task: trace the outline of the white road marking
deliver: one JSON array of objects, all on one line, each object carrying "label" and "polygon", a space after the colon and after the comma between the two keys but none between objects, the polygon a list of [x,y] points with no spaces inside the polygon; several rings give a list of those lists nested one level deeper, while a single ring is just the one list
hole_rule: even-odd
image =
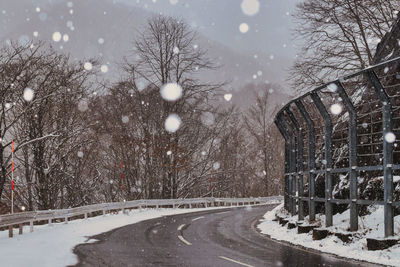
[{"label": "white road marking", "polygon": [[179,231],[181,231],[185,225],[186,224],[184,224],[180,225],[177,229]]},{"label": "white road marking", "polygon": [[240,265],[250,267],[254,267],[254,266],[244,263],[238,261],[227,257],[221,256],[219,256],[219,258],[229,261],[236,263]]},{"label": "white road marking", "polygon": [[220,214],[229,213],[231,211],[222,211],[224,212],[219,212],[215,214]]},{"label": "white road marking", "polygon": [[206,217],[202,216],[200,217],[198,217],[191,220],[194,221],[195,221]]},{"label": "white road marking", "polygon": [[193,245],[185,239],[182,237],[184,236],[178,235],[178,237],[181,241],[187,245]]}]

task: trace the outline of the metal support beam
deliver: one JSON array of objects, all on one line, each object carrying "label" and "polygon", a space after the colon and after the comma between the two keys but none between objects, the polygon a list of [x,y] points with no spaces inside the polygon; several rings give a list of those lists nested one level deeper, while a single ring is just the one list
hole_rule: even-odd
[{"label": "metal support beam", "polygon": [[308,177],[308,196],[309,202],[308,200],[309,210],[309,218],[310,222],[315,221],[315,203],[314,199],[315,195],[315,173],[312,171],[315,170],[315,128],[314,123],[311,118],[311,117],[304,106],[299,98],[295,103],[307,124],[308,130],[308,168],[309,172]]},{"label": "metal support beam", "polygon": [[285,174],[289,173],[289,160],[290,154],[289,137],[286,132],[280,120],[278,118],[274,121],[277,127],[285,141],[285,162],[284,167],[285,165],[284,178],[284,206],[286,210],[289,210],[289,194],[288,187],[289,189],[288,176]]},{"label": "metal support beam", "polygon": [[357,190],[357,114],[356,110],[344,88],[339,80],[336,84],[337,88],[337,92],[341,98],[343,103],[347,110],[349,114],[349,164],[350,172],[349,170],[350,192],[350,200],[351,198],[350,207],[350,231],[358,231],[358,218],[357,197],[358,199]]},{"label": "metal support beam", "polygon": [[295,196],[296,192],[295,183],[295,178],[293,174],[296,170],[296,150],[295,137],[293,131],[293,130],[289,124],[286,120],[283,113],[279,113],[279,119],[282,124],[284,129],[286,133],[289,138],[289,167],[288,183],[289,205],[289,210],[293,216],[294,215],[296,214],[296,208],[295,203],[296,201]]},{"label": "metal support beam", "polygon": [[[285,110],[291,121],[297,133],[297,171],[297,176],[298,194],[299,198],[304,196],[303,175],[303,158],[304,138],[303,131],[299,123],[293,113],[290,109],[290,107],[289,107],[285,109]],[[304,219],[304,201],[300,199],[298,201],[298,217],[299,221],[305,220]]]},{"label": "metal support beam", "polygon": [[369,70],[367,73],[367,77],[372,84],[382,104],[383,125],[383,158],[384,180],[384,219],[385,237],[394,236],[394,216],[392,203],[393,201],[393,171],[392,167],[393,163],[393,143],[387,142],[386,138],[387,134],[392,132],[392,107],[391,100],[377,76],[373,70]]},{"label": "metal support beam", "polygon": [[333,217],[332,214],[332,204],[330,201],[332,198],[332,178],[331,174],[332,166],[332,122],[329,114],[324,105],[322,101],[316,92],[312,92],[311,97],[318,110],[322,117],[325,123],[325,183],[325,209],[326,223],[326,227],[332,226]]}]

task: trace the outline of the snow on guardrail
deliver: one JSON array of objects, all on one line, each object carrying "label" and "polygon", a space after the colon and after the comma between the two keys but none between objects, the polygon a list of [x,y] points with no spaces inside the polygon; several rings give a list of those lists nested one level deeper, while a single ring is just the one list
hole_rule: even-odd
[{"label": "snow on guardrail", "polygon": [[72,208],[67,209],[45,210],[23,212],[11,214],[0,215],[0,227],[9,227],[9,237],[13,237],[13,227],[18,224],[19,228],[19,234],[22,234],[23,230],[23,225],[29,223],[30,227],[30,232],[33,232],[33,228],[34,222],[43,221],[47,221],[50,225],[54,219],[63,219],[66,224],[70,218],[84,215],[86,219],[90,213],[100,212],[104,215],[107,211],[122,210],[146,207],[153,207],[158,208],[164,206],[171,206],[174,208],[184,205],[189,207],[203,205],[204,207],[213,206],[238,206],[242,205],[261,204],[272,202],[279,202],[283,200],[283,196],[274,196],[270,197],[243,198],[199,198],[177,199],[161,199],[139,200],[96,204]]}]

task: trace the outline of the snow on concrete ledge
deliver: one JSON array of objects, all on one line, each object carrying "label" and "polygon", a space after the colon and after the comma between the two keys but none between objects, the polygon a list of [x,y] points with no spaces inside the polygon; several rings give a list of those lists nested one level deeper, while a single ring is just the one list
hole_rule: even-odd
[{"label": "snow on concrete ledge", "polygon": [[[372,212],[370,215],[359,217],[360,229],[354,236],[353,241],[349,243],[345,243],[335,236],[330,236],[321,240],[313,240],[312,236],[312,232],[305,234],[297,234],[297,228],[289,229],[285,226],[281,226],[277,221],[274,221],[276,213],[280,214],[284,214],[283,209],[283,203],[271,211],[267,212],[261,222],[257,226],[261,233],[268,235],[274,239],[284,241],[305,247],[351,259],[359,260],[393,266],[400,266],[400,243],[388,249],[377,251],[371,251],[367,250],[367,238],[379,238],[383,233],[383,206],[372,207]],[[349,215],[347,210],[346,212],[334,216],[334,227],[324,228],[335,232],[346,232],[349,224]],[[395,216],[395,232],[400,234],[400,216]],[[319,215],[315,220],[322,226],[325,220],[324,215]],[[289,220],[294,219],[289,217]]]}]

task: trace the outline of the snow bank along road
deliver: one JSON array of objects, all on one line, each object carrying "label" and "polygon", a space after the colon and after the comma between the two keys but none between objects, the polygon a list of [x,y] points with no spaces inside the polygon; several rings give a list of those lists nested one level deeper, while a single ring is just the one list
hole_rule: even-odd
[{"label": "snow bank along road", "polygon": [[350,262],[328,255],[304,250],[274,241],[255,231],[255,225],[267,211],[271,209],[277,205],[265,205],[259,206],[212,210],[164,217],[149,220],[126,226],[92,237],[99,241],[78,245],[73,251],[80,257],[77,266],[216,266],[351,266],[365,266],[365,263]]}]

